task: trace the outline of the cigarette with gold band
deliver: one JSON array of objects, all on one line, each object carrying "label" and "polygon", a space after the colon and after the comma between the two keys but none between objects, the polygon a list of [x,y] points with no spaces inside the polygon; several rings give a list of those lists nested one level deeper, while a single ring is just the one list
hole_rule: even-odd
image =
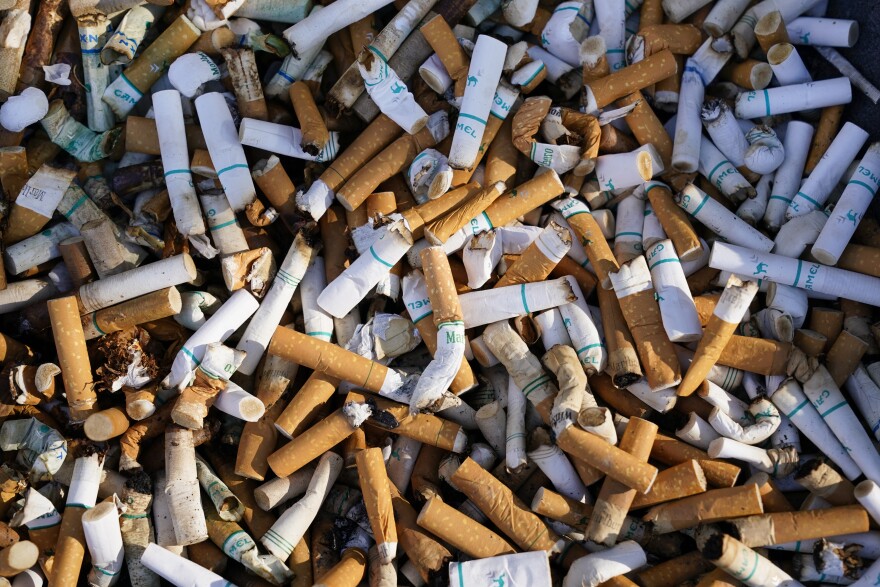
[{"label": "cigarette with gold band", "polygon": [[649,86],[678,73],[678,65],[671,50],[665,49],[646,58],[636,64],[604,77],[586,84],[586,109],[588,113],[597,111],[618,99]]},{"label": "cigarette with gold band", "polygon": [[329,416],[310,428],[270,455],[268,459],[269,466],[276,475],[280,477],[288,476],[304,466],[349,436],[364,422],[372,410],[366,405],[349,402]]},{"label": "cigarette with gold band", "polygon": [[56,545],[50,580],[55,585],[72,587],[78,584],[78,579],[85,556],[86,547],[82,519],[85,512],[96,505],[99,481],[103,465],[103,455],[98,452],[94,446],[84,446],[81,455],[76,458],[72,477],[61,522],[58,541]]},{"label": "cigarette with gold band", "polygon": [[837,506],[851,505],[857,503],[854,493],[855,488],[851,482],[845,478],[823,458],[817,458],[802,464],[794,474],[794,479],[813,494],[817,495],[832,505]]},{"label": "cigarette with gold band", "polygon": [[388,564],[396,557],[398,541],[389,486],[390,482],[387,475],[381,448],[368,448],[357,453],[356,458],[361,490],[366,506],[368,516],[379,553],[379,560],[384,564]]},{"label": "cigarette with gold band", "polygon": [[769,587],[773,585],[800,585],[797,581],[769,560],[730,535],[716,532],[698,546],[703,557],[730,576],[738,580],[735,584],[744,584],[750,587]]},{"label": "cigarette with gold band", "polygon": [[748,546],[767,546],[844,534],[866,532],[869,528],[869,515],[861,505],[846,505],[814,510],[780,512],[751,516],[729,520],[738,532],[741,541]]},{"label": "cigarette with gold band", "polygon": [[754,485],[746,485],[741,487],[715,489],[683,499],[653,507],[645,514],[644,519],[653,523],[655,532],[662,534],[696,526],[700,524],[763,513],[763,505],[758,487]]},{"label": "cigarette with gold band", "polygon": [[186,51],[199,37],[201,32],[185,15],[181,15],[172,24],[137,57],[131,62],[122,74],[104,90],[102,100],[107,103],[119,119],[124,119],[126,116],[159,78],[167,66]]},{"label": "cigarette with gold band", "polygon": [[657,478],[650,491],[644,494],[636,494],[630,506],[630,510],[638,509],[671,501],[703,493],[707,490],[707,478],[698,460],[691,459],[673,466],[659,472]]},{"label": "cigarette with gold band", "polygon": [[[637,491],[611,478],[606,478],[596,499],[588,526],[585,531],[585,537],[596,542],[607,546],[616,543],[623,527],[624,521],[636,495]],[[656,425],[639,418],[631,418],[619,442],[619,448],[646,462],[651,451],[657,431]]]},{"label": "cigarette with gold band", "polygon": [[757,282],[749,281],[744,282],[735,276],[731,276],[698,345],[695,356],[676,393],[683,396],[690,395],[702,383],[711,368],[718,360],[731,337],[742,320],[742,316],[759,290]]},{"label": "cigarette with gold band", "polygon": [[787,30],[786,25],[779,11],[773,11],[765,14],[760,18],[754,26],[754,34],[759,45],[766,55],[774,45],[784,43],[789,43],[790,39]]},{"label": "cigarette with gold band", "polygon": [[522,550],[541,550],[553,553],[558,552],[561,547],[560,538],[545,525],[536,515],[524,508],[509,488],[505,486],[468,457],[458,468],[452,477],[454,483],[504,534]]},{"label": "cigarette with gold band", "polygon": [[636,348],[643,365],[650,365],[646,375],[652,390],[664,389],[674,386],[681,380],[680,367],[674,349],[663,328],[659,308],[654,293],[649,271],[644,257],[639,257],[623,266],[619,272],[609,274],[621,307],[622,311],[636,344]]}]

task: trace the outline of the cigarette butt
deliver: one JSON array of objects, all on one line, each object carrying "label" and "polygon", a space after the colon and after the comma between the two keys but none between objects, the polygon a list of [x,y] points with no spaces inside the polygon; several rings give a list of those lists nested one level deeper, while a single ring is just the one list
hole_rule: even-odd
[{"label": "cigarette butt", "polygon": [[789,36],[780,11],[771,11],[760,18],[754,26],[754,34],[759,45],[765,54],[769,52],[770,48],[777,44],[790,42]]},{"label": "cigarette butt", "polygon": [[580,50],[580,55],[583,66],[583,83],[586,85],[604,78],[610,74],[610,68],[606,56],[607,50],[605,41],[603,37],[598,35],[586,38],[581,45]]},{"label": "cigarette butt", "polygon": [[[392,427],[395,433],[453,452],[458,453],[463,452],[466,441],[466,437],[460,425],[428,413],[411,414],[406,405],[379,397],[369,397],[369,405],[375,405],[375,418],[367,421],[371,426],[382,427]],[[367,397],[351,392],[347,397],[347,401],[361,403],[367,401]]]},{"label": "cigarette butt", "polygon": [[746,486],[711,490],[704,493],[654,507],[645,514],[644,519],[653,523],[655,533],[668,533],[706,523],[763,513],[763,505],[757,485],[744,485]]},{"label": "cigarette butt", "polygon": [[450,26],[442,16],[436,15],[419,28],[425,39],[437,55],[449,75],[455,81],[455,96],[460,97],[464,95],[464,85],[462,81],[467,75],[469,64],[469,59],[461,47]]},{"label": "cigarette butt", "polygon": [[499,182],[509,185],[513,184],[517,169],[517,161],[520,153],[514,145],[512,139],[513,117],[508,116],[500,128],[496,137],[489,145],[487,152],[487,157],[484,178],[485,185],[492,185]]},{"label": "cigarette butt", "polygon": [[796,582],[792,577],[776,566],[766,558],[731,536],[719,532],[712,535],[700,546],[700,551],[706,559],[735,578],[741,580],[753,579],[752,585],[777,585]]},{"label": "cigarette butt", "polygon": [[579,238],[593,269],[599,279],[600,285],[606,289],[611,289],[610,274],[619,270],[619,266],[603,234],[600,226],[587,207],[579,201],[572,198],[568,198],[553,203],[553,205],[569,223],[575,234]]},{"label": "cigarette butt", "polygon": [[808,357],[817,357],[823,353],[828,341],[826,336],[813,330],[805,329],[799,329],[795,331],[793,338],[793,345],[804,352]]},{"label": "cigarette butt", "polygon": [[[199,38],[190,48],[189,52],[194,53],[201,52],[213,57],[219,56],[221,49],[232,46],[236,42],[237,36],[229,28],[221,27],[210,31],[206,31],[201,34]],[[160,0],[164,3],[166,0]]]},{"label": "cigarette butt", "polygon": [[328,167],[321,175],[320,180],[333,192],[337,191],[351,176],[367,162],[377,156],[380,152],[391,144],[403,132],[400,127],[384,114],[379,114],[367,127]]},{"label": "cigarette butt", "polygon": [[559,538],[535,515],[524,507],[514,495],[509,488],[503,485],[468,457],[458,468],[452,478],[456,486],[509,538],[522,550],[537,550],[554,551]]},{"label": "cigarette butt", "polygon": [[349,548],[342,555],[340,562],[333,566],[328,572],[324,574],[315,582],[314,587],[354,587],[360,583],[366,571],[367,559],[365,552],[357,548]]},{"label": "cigarette butt", "polygon": [[615,100],[642,89],[668,77],[678,73],[678,65],[674,56],[670,50],[663,50],[635,64],[597,80],[586,84],[587,92],[587,111],[593,111],[603,108]]},{"label": "cigarette butt", "polygon": [[446,504],[438,497],[434,497],[426,502],[418,516],[417,521],[419,525],[473,558],[483,558],[515,553],[514,548],[505,540],[484,526]]},{"label": "cigarette butt", "polygon": [[839,334],[826,355],[825,364],[835,383],[840,387],[855,370],[860,363],[861,359],[868,350],[868,343],[845,330]]},{"label": "cigarette butt", "polygon": [[89,439],[96,441],[103,441],[120,436],[128,429],[129,425],[128,419],[123,411],[117,408],[110,408],[92,414],[87,418],[84,424],[84,432]]},{"label": "cigarette butt", "polygon": [[636,91],[617,100],[620,106],[627,106],[635,104],[634,109],[626,116],[625,120],[639,144],[643,145],[650,144],[657,150],[666,169],[670,169],[673,146],[672,140],[655,113],[645,100],[641,92]]},{"label": "cigarette butt", "polygon": [[317,155],[324,147],[330,139],[329,132],[326,127],[309,88],[303,81],[297,81],[291,85],[289,92],[291,101],[302,131],[302,147],[304,151],[312,155]]},{"label": "cigarette butt", "polygon": [[[606,478],[596,499],[590,520],[584,535],[591,540],[610,546],[616,543],[623,527],[624,520],[637,494],[635,490],[614,479]],[[647,462],[658,429],[656,425],[639,418],[631,418],[619,443],[619,448],[642,461]]]},{"label": "cigarette butt", "polygon": [[275,428],[288,438],[293,438],[299,435],[310,425],[318,407],[328,401],[335,392],[340,380],[315,371],[308,379],[300,390],[293,397],[289,403],[275,421]]},{"label": "cigarette butt", "polygon": [[661,587],[671,585],[681,585],[703,573],[711,570],[712,566],[702,555],[699,551],[694,551],[663,562],[644,570],[639,571],[635,574],[641,587]]},{"label": "cigarette butt", "polygon": [[564,523],[576,529],[585,529],[590,519],[593,509],[591,505],[582,503],[571,498],[561,495],[541,486],[536,492],[531,503],[531,510],[538,514]]},{"label": "cigarette butt", "polygon": [[[449,238],[482,214],[501,196],[506,188],[498,182],[485,189],[476,188],[469,198],[443,216],[435,218],[425,223],[424,231],[427,239],[431,242],[437,244],[445,243]],[[454,190],[434,202],[440,202],[448,198],[459,190]]]},{"label": "cigarette butt", "polygon": [[854,492],[855,488],[852,483],[841,475],[822,458],[818,458],[808,461],[799,467],[794,476],[795,480],[811,492],[835,506],[851,505],[856,503]]},{"label": "cigarette butt", "polygon": [[76,171],[56,168],[44,164],[27,182],[15,198],[9,213],[8,227],[4,235],[4,244],[11,245],[37,233],[48,223],[67,189],[76,174]]},{"label": "cigarette butt", "polygon": [[368,448],[357,453],[356,458],[359,480],[371,527],[376,541],[379,554],[379,560],[384,564],[388,564],[396,557],[398,540],[389,486],[390,482],[387,475],[381,449],[377,448]]},{"label": "cigarette butt", "polygon": [[780,512],[761,515],[756,515],[730,520],[739,533],[740,539],[746,546],[768,546],[772,545],[850,533],[865,532],[869,530],[869,516],[861,505],[848,505],[815,510]]},{"label": "cigarette butt", "polygon": [[705,492],[707,488],[707,478],[698,460],[691,459],[659,472],[657,478],[650,491],[645,494],[636,495],[630,507],[631,510],[655,505]]},{"label": "cigarette butt", "polygon": [[506,192],[492,202],[483,214],[491,227],[504,226],[516,218],[537,208],[564,192],[564,187],[557,173],[551,170]]},{"label": "cigarette butt", "polygon": [[85,314],[81,318],[82,327],[87,340],[130,328],[134,326],[172,316],[180,312],[182,307],[182,302],[179,291],[174,287],[169,287],[134,299],[120,304]]},{"label": "cigarette butt", "polygon": [[579,429],[574,426],[568,426],[557,438],[558,445],[566,452],[573,455],[603,472],[610,477],[619,481],[623,484],[640,492],[648,492],[656,477],[658,472],[656,468],[609,444],[597,436]]},{"label": "cigarette butt", "polygon": [[720,459],[711,459],[706,452],[673,438],[659,433],[656,438],[652,449],[651,458],[669,465],[676,465],[693,459],[697,461],[705,474],[707,482],[714,487],[733,487],[742,470],[735,465]]},{"label": "cigarette butt", "polygon": [[270,455],[268,459],[269,465],[273,472],[280,477],[286,477],[321,455],[353,433],[356,427],[341,408],[298,436]]},{"label": "cigarette butt", "polygon": [[830,308],[823,308],[813,308],[810,313],[809,328],[810,329],[826,337],[826,342],[824,350],[827,352],[843,330],[844,312]]},{"label": "cigarette butt", "polygon": [[739,86],[752,90],[762,90],[768,86],[773,76],[773,71],[768,63],[752,59],[748,59],[740,62],[729,64],[722,70],[721,75],[724,79],[731,81]]},{"label": "cigarette butt", "polygon": [[255,183],[276,210],[292,225],[292,221],[296,214],[294,199],[296,188],[277,156],[273,155],[268,159],[259,161],[254,167],[252,175]]},{"label": "cigarette butt", "polygon": [[12,577],[34,566],[39,558],[39,548],[33,542],[27,541],[21,541],[0,550],[0,577]]},{"label": "cigarette butt", "polygon": [[211,540],[208,540],[187,546],[187,557],[193,562],[215,574],[221,575],[225,573],[229,557],[217,546]]},{"label": "cigarette butt", "polygon": [[75,288],[79,288],[84,284],[95,280],[97,276],[95,269],[88,254],[84,241],[82,237],[72,237],[61,242],[59,248],[65,265],[68,269]]},{"label": "cigarette butt", "polygon": [[835,106],[830,106],[822,109],[818,125],[809,150],[804,170],[804,174],[808,175],[814,170],[837,134],[842,122],[843,108],[842,104]]},{"label": "cigarette butt", "polygon": [[757,486],[760,493],[764,511],[765,513],[791,511],[793,508],[776,483],[767,473],[759,472],[746,481],[746,485],[753,484]]},{"label": "cigarette butt", "polygon": [[[160,142],[155,120],[136,116],[129,116],[125,122],[125,147],[127,152],[157,155],[161,155]],[[197,149],[206,150],[207,146],[200,127],[192,123],[185,126],[187,148],[192,152]]]},{"label": "cigarette butt", "polygon": [[95,393],[91,367],[88,356],[76,298],[73,295],[48,302],[49,313],[59,359],[58,363],[62,370],[62,378],[64,382],[68,404],[71,409],[71,420],[77,422],[84,421],[93,411],[97,397]]}]

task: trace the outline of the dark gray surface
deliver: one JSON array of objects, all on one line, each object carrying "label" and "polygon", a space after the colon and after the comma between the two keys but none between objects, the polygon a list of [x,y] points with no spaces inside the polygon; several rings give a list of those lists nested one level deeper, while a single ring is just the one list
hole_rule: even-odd
[{"label": "dark gray surface", "polygon": [[[867,78],[876,86],[880,88],[880,0],[830,0],[827,16],[859,21],[860,33],[856,46],[850,49],[843,48],[837,50],[846,58]],[[870,141],[880,140],[880,105],[874,105],[858,88],[853,88],[853,102],[847,107],[845,119],[858,125],[870,133]],[[813,75],[814,79],[827,79],[840,76],[838,72],[813,49],[806,47],[798,47]]]}]

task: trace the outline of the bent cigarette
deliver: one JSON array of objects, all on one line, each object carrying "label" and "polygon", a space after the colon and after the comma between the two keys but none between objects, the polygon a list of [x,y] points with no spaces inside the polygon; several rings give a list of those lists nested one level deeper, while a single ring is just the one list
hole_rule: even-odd
[{"label": "bent cigarette", "polygon": [[357,60],[358,67],[368,94],[380,109],[384,113],[408,133],[412,135],[420,131],[427,123],[428,115],[418,104],[404,82],[388,64],[383,55],[371,45],[359,53]]},{"label": "bent cigarette", "polygon": [[681,381],[680,367],[672,345],[669,340],[662,325],[662,317],[654,293],[647,264],[643,256],[623,266],[619,272],[609,274],[624,316],[636,343],[636,348],[643,365],[652,365],[647,374],[648,382],[652,389],[663,389],[677,385]]}]

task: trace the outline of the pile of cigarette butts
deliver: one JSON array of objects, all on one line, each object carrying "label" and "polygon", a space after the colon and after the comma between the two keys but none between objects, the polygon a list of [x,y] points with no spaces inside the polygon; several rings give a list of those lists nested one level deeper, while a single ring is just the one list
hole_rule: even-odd
[{"label": "pile of cigarette butts", "polygon": [[[880,215],[868,207],[880,186],[880,143],[847,118],[853,97],[877,105],[880,92],[845,55],[859,40],[859,22],[832,17],[826,0],[0,0],[0,493],[0,586],[368,587],[698,587],[880,584]],[[805,63],[827,63],[837,77],[817,79]]]}]

